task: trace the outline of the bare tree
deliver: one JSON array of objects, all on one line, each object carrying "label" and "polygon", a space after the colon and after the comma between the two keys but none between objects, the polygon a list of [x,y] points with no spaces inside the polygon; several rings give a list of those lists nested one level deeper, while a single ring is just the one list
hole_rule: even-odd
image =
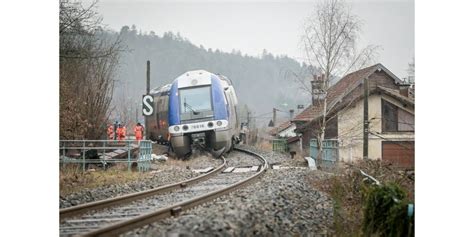
[{"label": "bare tree", "polygon": [[304,32],[301,39],[307,62],[310,64],[310,68],[316,69],[312,73],[314,77],[322,71],[322,75],[319,79],[318,92],[319,96],[317,102],[321,110],[321,118],[317,119],[319,129],[313,132],[317,139],[319,148],[319,157],[322,153],[322,142],[325,137],[326,126],[329,120],[328,116],[335,107],[333,106],[328,107],[328,101],[327,94],[331,83],[335,78],[344,76],[349,72],[359,69],[368,64],[372,59],[378,48],[379,47],[370,45],[361,50],[357,50],[356,43],[360,35],[362,23],[356,16],[351,13],[347,3],[342,0],[326,0],[317,4],[314,13],[306,19],[304,26]]},{"label": "bare tree", "polygon": [[60,20],[59,24],[60,42],[60,138],[65,139],[98,139],[104,134],[108,118],[110,114],[110,107],[114,85],[114,72],[118,62],[119,53],[121,49],[119,37],[111,38],[108,34],[104,34],[104,30],[101,24],[101,17],[94,11],[97,0],[87,7],[83,7],[78,1],[60,0]]},{"label": "bare tree", "polygon": [[130,95],[131,94],[125,91],[122,91],[120,95],[119,95],[121,99],[119,104],[117,104],[117,107],[115,111],[116,115],[119,119],[123,126],[127,127],[127,133],[131,132],[136,122],[136,114],[137,104]]}]

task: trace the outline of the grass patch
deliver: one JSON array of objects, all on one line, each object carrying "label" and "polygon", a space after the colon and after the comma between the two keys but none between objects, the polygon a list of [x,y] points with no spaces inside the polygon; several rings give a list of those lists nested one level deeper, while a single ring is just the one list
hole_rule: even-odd
[{"label": "grass patch", "polygon": [[271,152],[273,151],[273,147],[271,141],[266,140],[262,140],[258,142],[255,146],[258,150],[267,151],[267,152]]},{"label": "grass patch", "polygon": [[81,168],[75,165],[71,165],[60,170],[59,185],[60,183],[60,195],[64,196],[85,189],[94,188],[116,184],[120,184],[138,180],[142,178],[146,177],[150,174],[139,172],[127,171],[115,169],[90,171],[82,172]]}]

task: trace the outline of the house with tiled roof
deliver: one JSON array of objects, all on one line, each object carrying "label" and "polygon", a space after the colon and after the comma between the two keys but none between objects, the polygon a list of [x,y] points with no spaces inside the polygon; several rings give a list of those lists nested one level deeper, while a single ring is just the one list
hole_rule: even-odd
[{"label": "house with tiled roof", "polygon": [[284,122],[275,127],[268,131],[268,134],[272,136],[274,140],[275,139],[285,139],[286,143],[288,147],[288,152],[294,152],[299,155],[300,154],[302,149],[301,144],[300,134],[295,133],[296,126],[297,125],[290,120],[288,120]]},{"label": "house with tiled roof", "polygon": [[289,120],[288,120],[284,122],[275,127],[268,131],[269,134],[273,136],[280,137],[284,137],[286,138],[296,136],[296,134],[294,131],[294,130],[296,127],[296,125]]},{"label": "house with tiled roof", "polygon": [[[327,123],[325,133],[325,139],[337,139],[339,144],[339,160],[349,162],[363,158],[363,136],[364,80],[366,77],[369,85],[368,109],[369,117],[369,158],[386,160],[400,166],[413,167],[414,163],[414,97],[410,90],[410,86],[406,84],[381,64],[376,64],[346,75],[327,90]],[[312,103],[292,120],[296,127],[296,131],[302,134],[302,148],[308,151],[310,139],[316,138],[315,130],[319,129],[319,122],[323,115],[323,107],[320,99],[315,98]]]}]

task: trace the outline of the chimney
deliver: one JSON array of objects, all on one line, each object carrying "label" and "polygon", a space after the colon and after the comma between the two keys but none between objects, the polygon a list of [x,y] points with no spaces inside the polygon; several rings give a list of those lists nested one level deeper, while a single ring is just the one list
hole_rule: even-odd
[{"label": "chimney", "polygon": [[323,90],[324,80],[324,74],[323,74],[319,76],[315,75],[313,75],[313,81],[311,81],[312,89],[312,105],[315,106],[318,104],[318,101],[324,99],[325,93]]},{"label": "chimney", "polygon": [[409,87],[408,85],[406,86],[400,86],[399,89],[400,94],[406,97],[409,97]]},{"label": "chimney", "polygon": [[293,119],[294,114],[294,110],[292,109],[289,110],[290,114],[290,120]]}]

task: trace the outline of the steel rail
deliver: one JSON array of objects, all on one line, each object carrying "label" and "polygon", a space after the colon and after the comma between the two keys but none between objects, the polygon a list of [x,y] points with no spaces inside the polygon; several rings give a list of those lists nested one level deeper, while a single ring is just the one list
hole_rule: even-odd
[{"label": "steel rail", "polygon": [[256,153],[246,150],[238,148],[234,148],[235,150],[255,156],[262,161],[263,165],[259,172],[243,180],[233,184],[225,188],[208,193],[167,207],[161,208],[153,212],[142,215],[137,217],[111,224],[102,228],[84,234],[83,236],[116,236],[120,234],[140,227],[172,216],[176,216],[183,211],[188,210],[201,204],[210,201],[227,194],[237,189],[249,184],[253,181],[255,181],[268,169],[268,163],[264,157]]},{"label": "steel rail", "polygon": [[131,202],[136,200],[145,198],[151,196],[160,194],[180,188],[185,188],[192,184],[203,181],[218,173],[223,170],[226,166],[226,162],[225,158],[221,158],[223,162],[220,166],[208,173],[199,176],[194,178],[171,184],[162,186],[152,189],[125,195],[93,202],[83,204],[71,207],[60,209],[60,223],[66,218],[79,215],[93,210],[98,210]]}]

